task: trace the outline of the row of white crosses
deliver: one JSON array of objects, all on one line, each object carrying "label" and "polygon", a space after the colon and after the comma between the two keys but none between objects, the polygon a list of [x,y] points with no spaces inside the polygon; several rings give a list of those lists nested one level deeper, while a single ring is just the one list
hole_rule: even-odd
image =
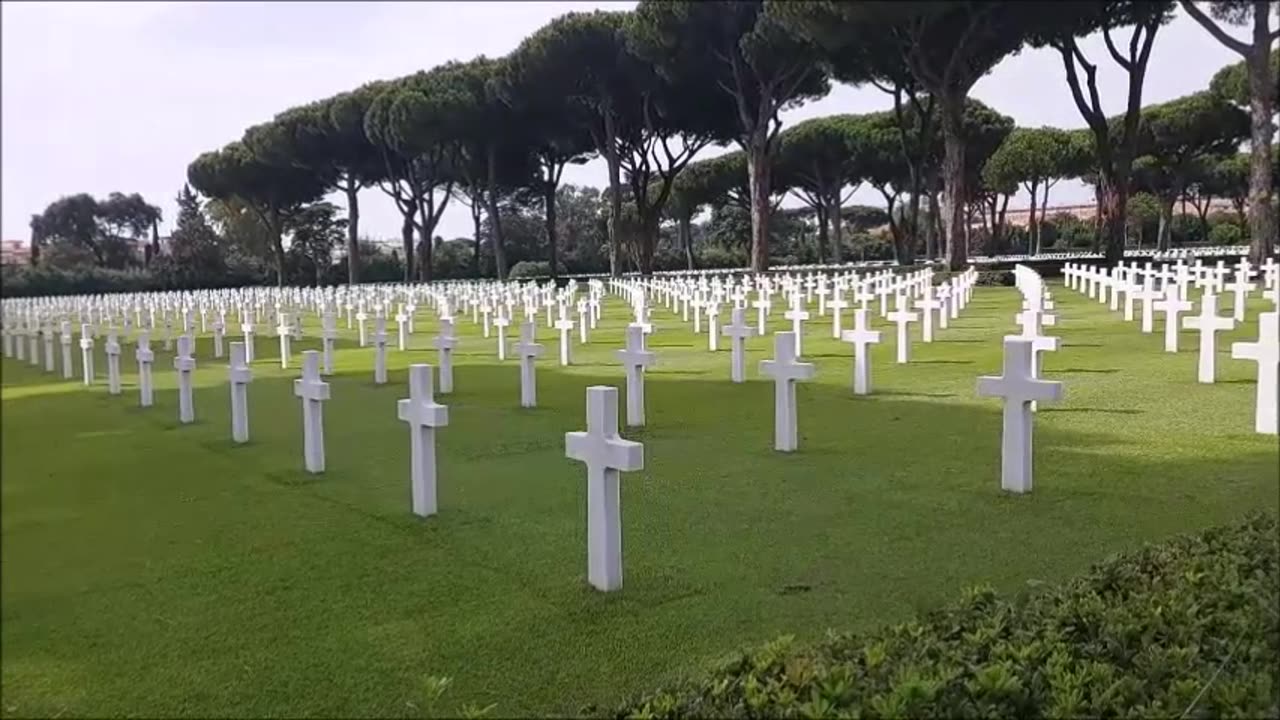
[{"label": "row of white crosses", "polygon": [[[1246,320],[1246,302],[1251,293],[1260,286],[1273,309],[1259,313],[1259,337],[1254,343],[1233,343],[1231,357],[1257,362],[1255,410],[1255,431],[1264,434],[1277,434],[1277,376],[1280,365],[1280,335],[1276,328],[1280,310],[1280,265],[1270,258],[1259,267],[1242,258],[1231,269],[1221,260],[1211,267],[1198,261],[1190,265],[1180,262],[1172,266],[1126,266],[1122,263],[1111,269],[1071,264],[1064,266],[1065,285],[1101,302],[1107,302],[1110,290],[1110,309],[1120,310],[1119,295],[1124,294],[1123,310],[1126,321],[1134,320],[1134,301],[1141,301],[1140,329],[1144,333],[1154,333],[1154,312],[1165,315],[1164,351],[1178,353],[1179,329],[1189,329],[1199,331],[1197,382],[1211,384],[1216,380],[1217,333],[1233,329],[1236,323]],[[1231,316],[1219,315],[1218,297],[1228,291],[1234,296]],[[1193,284],[1200,291],[1199,314],[1180,317],[1194,309],[1189,290]]]},{"label": "row of white crosses", "polygon": [[[589,479],[588,577],[592,585],[604,591],[621,586],[621,537],[617,478],[620,471],[639,469],[643,463],[643,448],[617,437],[617,390],[599,387],[589,389],[588,432],[566,437],[566,453],[587,463]],[[437,511],[434,430],[447,424],[447,409],[434,401],[431,366],[417,365],[410,368],[410,398],[399,403],[397,413],[411,428],[411,479],[413,512],[427,516]],[[761,362],[761,373],[775,379],[775,447],[783,452],[797,449],[795,382],[813,378],[813,364],[800,362],[794,333],[775,334],[775,358]],[[331,397],[329,385],[320,378],[320,352],[303,352],[302,377],[295,381],[295,392],[303,409],[304,463],[308,472],[319,473],[325,470],[322,406]],[[645,332],[653,330],[651,324],[642,321],[628,326],[626,349],[618,351],[627,375],[628,425],[644,425],[644,370],[654,362],[654,355],[644,347]],[[236,443],[249,440],[247,387],[252,379],[246,343],[232,342],[229,372],[232,400],[232,437]],[[180,336],[174,366],[179,375],[181,421],[194,421],[194,408],[191,401],[191,375],[195,369],[191,335]],[[526,321],[521,328],[521,405],[536,405],[533,364],[542,347],[533,342],[533,323]],[[442,392],[449,351],[453,346],[452,317],[443,317],[436,345],[441,352]],[[139,338],[140,376],[153,360],[145,332]],[[865,332],[866,307],[855,311],[855,335]],[[280,321],[280,336],[292,336],[288,319]],[[437,298],[436,307],[449,314],[447,298]],[[725,334],[740,343],[746,334],[727,330]],[[733,325],[745,327],[739,306]],[[637,316],[647,321],[647,310],[640,306]],[[870,342],[865,338],[852,338],[854,344]],[[282,355],[289,347],[282,342]]]}]

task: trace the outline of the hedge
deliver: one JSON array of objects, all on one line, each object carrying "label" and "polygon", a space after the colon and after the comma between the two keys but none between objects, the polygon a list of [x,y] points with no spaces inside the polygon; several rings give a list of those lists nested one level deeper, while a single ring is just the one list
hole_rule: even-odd
[{"label": "hedge", "polygon": [[586,713],[639,718],[704,717],[1007,717],[1030,718],[1095,717],[1280,717],[1280,547],[1276,516],[1258,513],[1237,524],[1179,537],[1101,562],[1082,577],[1064,585],[1009,600],[988,589],[970,590],[959,603],[916,620],[865,635],[832,635],[816,645],[798,645],[789,636],[736,656],[708,677],[637,697],[608,714],[589,707]]}]

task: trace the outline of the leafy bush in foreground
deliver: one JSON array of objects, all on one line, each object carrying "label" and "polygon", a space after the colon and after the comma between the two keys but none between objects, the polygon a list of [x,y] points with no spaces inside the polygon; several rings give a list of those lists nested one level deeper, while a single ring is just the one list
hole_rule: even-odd
[{"label": "leafy bush in foreground", "polygon": [[1280,710],[1280,551],[1276,516],[1257,514],[1236,525],[1211,529],[1109,559],[1063,587],[1011,601],[985,589],[971,591],[957,605],[872,634],[831,636],[816,646],[798,646],[786,637],[724,663],[711,677],[640,697],[613,712],[616,717],[1079,717],[1277,717]]}]

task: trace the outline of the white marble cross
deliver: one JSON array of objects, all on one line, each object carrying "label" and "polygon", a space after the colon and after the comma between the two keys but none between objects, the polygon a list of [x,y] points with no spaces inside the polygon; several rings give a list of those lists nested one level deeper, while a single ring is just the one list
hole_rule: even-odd
[{"label": "white marble cross", "polygon": [[407,333],[409,317],[404,311],[404,307],[402,304],[398,313],[394,316],[397,323],[398,331],[398,349],[402,352],[407,349]]},{"label": "white marble cross", "polygon": [[232,434],[233,442],[244,443],[249,440],[249,428],[247,388],[252,379],[252,372],[246,361],[246,350],[243,342],[232,342],[230,346],[230,361],[228,377],[230,386]]},{"label": "white marble cross", "polygon": [[1200,335],[1198,366],[1198,382],[1203,383],[1214,383],[1216,374],[1216,332],[1234,329],[1234,321],[1229,317],[1221,317],[1217,315],[1217,295],[1206,291],[1201,298],[1201,313],[1197,316],[1185,317],[1182,322],[1184,328],[1198,330]]},{"label": "white marble cross", "polygon": [[854,309],[854,330],[843,332],[841,339],[854,345],[853,393],[860,395],[865,395],[871,393],[871,361],[869,351],[870,345],[881,343],[881,333],[877,331],[871,331],[868,326],[868,309]]},{"label": "white marble cross", "polygon": [[73,357],[71,349],[73,337],[71,330],[71,325],[69,321],[62,321],[60,325],[61,361],[62,359],[62,378],[69,380],[74,377]]},{"label": "white marble cross", "polygon": [[758,310],[758,328],[757,333],[762,336],[766,334],[766,320],[772,306],[772,302],[768,294],[761,290],[757,300],[751,304]]},{"label": "white marble cross", "polygon": [[224,353],[224,344],[225,322],[220,318],[216,318],[213,324],[213,355],[215,359],[221,358]]},{"label": "white marble cross", "polygon": [[815,372],[814,364],[797,362],[798,353],[795,344],[795,334],[787,332],[775,333],[774,359],[760,362],[760,373],[774,378],[775,388],[775,450],[789,452],[798,449],[798,425],[796,395],[796,381],[813,379]]},{"label": "white marble cross", "polygon": [[153,382],[152,377],[153,373],[154,353],[149,346],[149,332],[140,330],[137,340],[137,347],[135,355],[138,366],[138,383],[140,395],[140,407],[150,407],[153,403]]},{"label": "white marble cross", "polygon": [[366,322],[369,316],[364,310],[362,306],[356,315],[358,327],[359,347],[364,348],[367,344],[367,337]]},{"label": "white marble cross", "polygon": [[337,337],[336,316],[330,312],[325,312],[322,316],[321,338],[322,342],[322,359],[323,375],[333,375],[333,354],[335,342]]},{"label": "white marble cross", "polygon": [[453,369],[452,354],[457,345],[457,340],[454,334],[454,324],[452,319],[441,318],[439,332],[432,343],[438,352],[439,382],[439,393],[447,394],[453,391]]},{"label": "white marble cross", "polygon": [[1252,360],[1258,364],[1257,373],[1255,409],[1255,429],[1257,433],[1274,435],[1280,432],[1278,396],[1280,389],[1277,378],[1280,373],[1280,311],[1259,313],[1259,335],[1257,341],[1252,343],[1237,342],[1232,344],[1231,351],[1233,359]]},{"label": "white marble cross", "polygon": [[896,360],[898,364],[908,363],[910,359],[911,341],[908,324],[918,319],[917,313],[906,309],[907,302],[900,294],[895,301],[896,309],[886,315],[887,319],[897,325]]},{"label": "white marble cross", "polygon": [[838,340],[843,337],[842,322],[842,311],[850,305],[845,299],[841,290],[837,288],[834,293],[833,299],[826,306],[832,310],[832,337]]},{"label": "white marble cross", "polygon": [[1164,299],[1153,303],[1153,310],[1164,313],[1165,317],[1164,350],[1171,353],[1177,353],[1180,327],[1179,315],[1192,309],[1193,305],[1191,301],[1181,299],[1177,289],[1170,287]]},{"label": "white marble cross", "polygon": [[643,426],[645,422],[645,393],[644,378],[645,368],[655,363],[654,353],[645,349],[645,335],[640,325],[632,324],[626,328],[626,348],[616,352],[625,368],[627,394],[626,401],[628,426]]},{"label": "white marble cross", "polygon": [[194,423],[195,417],[193,390],[193,373],[196,367],[196,363],[193,357],[193,338],[189,335],[181,335],[178,339],[176,356],[173,361],[174,367],[178,375],[179,409],[179,421],[184,424]]},{"label": "white marble cross", "polygon": [[498,358],[501,361],[506,360],[507,352],[507,344],[506,329],[510,323],[509,317],[505,314],[499,312],[492,322],[496,329]]},{"label": "white marble cross", "polygon": [[803,309],[801,305],[802,299],[801,293],[797,293],[792,296],[792,305],[790,309],[784,313],[784,318],[792,321],[792,333],[795,338],[795,352],[797,357],[802,355],[803,321],[810,319],[810,313]]},{"label": "white marble cross", "polygon": [[745,340],[753,335],[753,329],[745,323],[743,308],[733,308],[732,313],[732,323],[727,325],[723,329],[723,334],[731,338],[731,377],[733,382],[740,383],[745,382]]},{"label": "white marble cross", "polygon": [[521,324],[520,340],[516,347],[521,362],[520,373],[521,407],[529,408],[536,407],[536,358],[542,354],[543,346],[535,342],[534,326],[532,322],[527,321]]},{"label": "white marble cross", "polygon": [[290,351],[291,329],[287,313],[279,313],[276,329],[280,351],[280,363],[282,369],[287,369],[290,356]]},{"label": "white marble cross", "polygon": [[560,366],[569,366],[571,357],[569,334],[574,327],[573,321],[568,319],[565,313],[564,306],[561,304],[560,309],[559,319],[555,321],[554,328],[560,331]]},{"label": "white marble cross", "polygon": [[710,300],[705,303],[705,309],[708,325],[708,348],[710,352],[717,352],[719,347],[720,327],[718,319],[720,312],[719,302],[716,300]]},{"label": "white marble cross", "polygon": [[110,329],[104,347],[107,363],[108,394],[119,395],[121,391],[120,358],[121,348],[115,330]]},{"label": "white marble cross", "polygon": [[605,592],[619,590],[622,585],[622,533],[620,509],[620,472],[641,470],[644,465],[643,445],[620,438],[617,428],[617,388],[605,386],[587,387],[587,431],[566,433],[566,456],[587,465],[587,506],[588,582],[597,589]]},{"label": "white marble cross", "polygon": [[437,475],[435,441],[435,429],[448,425],[448,408],[435,402],[433,394],[433,368],[427,364],[414,364],[409,367],[410,397],[397,402],[398,418],[409,425],[411,436],[411,451],[410,456],[412,513],[422,517],[428,517],[437,513]]},{"label": "white marble cross", "polygon": [[248,315],[246,314],[242,323],[241,328],[243,335],[243,340],[246,350],[246,363],[254,363],[255,347],[254,337],[255,331],[254,323],[250,320]]},{"label": "white marble cross", "polygon": [[47,321],[41,331],[44,343],[44,368],[45,372],[54,372],[55,368],[55,359],[53,329]]},{"label": "white marble cross", "polygon": [[311,473],[322,473],[325,469],[325,450],[324,445],[322,403],[330,399],[330,387],[328,383],[321,380],[319,372],[319,353],[313,350],[303,351],[302,377],[294,380],[294,395],[302,400],[304,439],[304,461],[306,470]]},{"label": "white marble cross", "polygon": [[374,383],[378,385],[387,383],[387,344],[386,323],[385,319],[379,316],[375,320],[374,344],[375,356],[374,370],[375,374]]},{"label": "white marble cross", "polygon": [[94,369],[94,357],[93,352],[94,342],[91,330],[89,324],[82,324],[79,344],[82,352],[83,383],[86,387],[92,385],[95,376]]},{"label": "white marble cross", "polygon": [[1032,340],[1006,336],[1004,343],[1003,374],[999,376],[983,376],[978,379],[977,392],[979,396],[1004,398],[1002,438],[1001,486],[1004,490],[1015,493],[1026,493],[1032,489],[1032,415],[1030,403],[1034,401],[1056,401],[1061,399],[1063,392],[1062,382],[1036,380],[1032,376]]},{"label": "white marble cross", "polygon": [[915,303],[916,308],[921,310],[922,336],[923,343],[933,343],[933,311],[941,307],[941,304],[934,298],[931,285],[926,285],[923,298]]},{"label": "white marble cross", "polygon": [[1246,302],[1249,293],[1257,287],[1248,280],[1247,264],[1244,270],[1237,270],[1234,280],[1225,287],[1233,292],[1233,319],[1237,322],[1244,322],[1245,318]]}]

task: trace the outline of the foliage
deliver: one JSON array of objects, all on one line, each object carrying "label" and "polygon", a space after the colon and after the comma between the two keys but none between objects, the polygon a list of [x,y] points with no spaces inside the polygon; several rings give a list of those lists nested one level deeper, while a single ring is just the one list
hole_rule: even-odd
[{"label": "foliage", "polygon": [[[1224,100],[1243,107],[1248,107],[1250,103],[1250,95],[1247,64],[1244,60],[1223,67],[1214,74],[1210,82],[1210,91]],[[1280,47],[1273,49],[1271,55],[1273,70],[1273,77],[1280,77]]]},{"label": "foliage", "polygon": [[38,263],[43,252],[48,254],[46,260],[60,267],[71,267],[81,264],[92,264],[113,269],[121,269],[137,265],[140,258],[135,249],[148,231],[154,232],[161,219],[161,209],[149,204],[137,193],[128,195],[113,191],[106,199],[100,201],[85,193],[62,197],[51,203],[42,213],[32,216],[30,226],[32,233],[33,259]]},{"label": "foliage", "polygon": [[835,635],[812,647],[800,646],[787,636],[744,653],[723,664],[710,679],[643,696],[619,708],[615,717],[809,717],[850,715],[861,717],[1057,717],[1126,715],[1139,717],[1234,716],[1274,717],[1280,710],[1280,688],[1272,674],[1280,658],[1280,553],[1275,515],[1257,513],[1240,523],[1185,536],[1108,559],[1065,586],[1011,600],[988,589],[973,589],[951,607],[868,635]]}]

